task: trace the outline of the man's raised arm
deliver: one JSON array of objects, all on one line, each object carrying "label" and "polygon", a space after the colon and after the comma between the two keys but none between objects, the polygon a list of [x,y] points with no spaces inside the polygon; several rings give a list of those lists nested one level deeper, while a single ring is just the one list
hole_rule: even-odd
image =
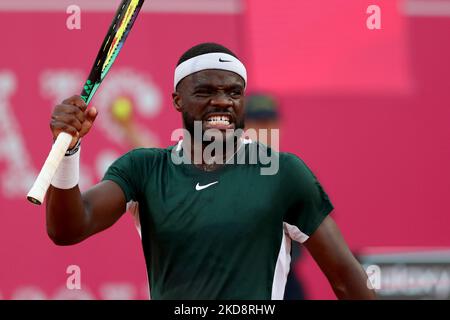
[{"label": "man's raised arm", "polygon": [[[78,243],[92,235],[109,227],[115,223],[126,210],[126,200],[123,191],[114,181],[104,181],[91,188],[81,195],[78,185],[78,165],[73,157],[77,155],[68,155],[58,170],[57,175],[49,189],[46,196],[46,218],[48,235],[56,245],[70,245]],[[50,126],[54,139],[63,131],[70,134],[74,137],[68,150],[76,148],[78,141],[90,131],[98,112],[93,108],[86,110],[87,106],[79,96],[73,96],[55,107],[53,111]]]}]

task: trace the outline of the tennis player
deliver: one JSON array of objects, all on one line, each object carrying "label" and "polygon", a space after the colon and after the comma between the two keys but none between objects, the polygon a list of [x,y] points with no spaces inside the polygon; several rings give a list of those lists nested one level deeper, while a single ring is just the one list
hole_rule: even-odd
[{"label": "tennis player", "polygon": [[[135,149],[116,160],[108,169],[102,181],[82,194],[78,188],[81,139],[92,129],[97,112],[93,107],[88,110],[79,96],[73,96],[54,108],[50,125],[54,139],[62,131],[72,134],[73,140],[47,194],[47,232],[56,245],[74,245],[111,226],[131,207],[135,216],[142,241],[152,299],[282,299],[290,264],[291,240],[303,243],[328,279],[337,297],[341,299],[374,299],[376,294],[367,286],[367,275],[352,254],[330,215],[333,207],[327,195],[315,177],[302,160],[293,154],[271,151],[269,147],[228,132],[237,132],[244,127],[244,94],[247,83],[247,69],[232,51],[218,44],[204,43],[190,49],[182,55],[175,70],[173,101],[175,109],[181,113],[186,134],[195,139],[184,139],[166,149],[158,148]],[[227,143],[231,141],[235,152],[212,153],[207,157],[205,152],[212,143]],[[278,163],[277,170],[268,174],[263,169],[273,165],[262,161],[262,150]],[[199,124],[205,135],[196,138],[196,124]],[[204,140],[209,129],[221,134]],[[201,161],[174,161],[178,159],[195,159],[200,150]]]}]

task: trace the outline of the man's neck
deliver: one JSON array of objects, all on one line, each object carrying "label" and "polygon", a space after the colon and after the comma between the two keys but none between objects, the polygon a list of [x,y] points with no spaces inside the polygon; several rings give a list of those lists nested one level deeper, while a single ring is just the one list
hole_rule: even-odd
[{"label": "man's neck", "polygon": [[190,143],[188,146],[185,145],[185,141],[183,140],[182,146],[185,151],[190,150],[190,163],[194,164],[197,167],[205,171],[213,171],[218,169],[229,163],[231,159],[235,156],[238,151],[243,144],[242,138],[232,139],[236,140],[232,143],[228,142],[223,143],[222,150],[216,150],[210,153],[204,151],[211,144],[209,143],[204,143],[200,141],[196,143],[192,141]]}]

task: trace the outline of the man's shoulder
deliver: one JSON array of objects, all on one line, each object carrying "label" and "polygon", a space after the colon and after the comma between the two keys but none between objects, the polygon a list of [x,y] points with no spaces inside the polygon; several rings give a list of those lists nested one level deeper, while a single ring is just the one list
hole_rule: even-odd
[{"label": "man's shoulder", "polygon": [[154,147],[150,148],[137,148],[130,151],[126,153],[135,157],[145,157],[152,156],[156,157],[163,156],[169,153],[170,153],[174,146],[170,146],[166,148],[158,148]]},{"label": "man's shoulder", "polygon": [[270,154],[272,154],[278,156],[284,160],[285,160],[296,158],[300,159],[299,158],[296,154],[290,152],[278,151],[274,148],[259,141],[249,140],[245,140],[245,144],[249,150],[264,152]]},{"label": "man's shoulder", "polygon": [[304,173],[308,171],[308,168],[304,161],[297,155],[291,152],[279,151],[278,150],[258,141],[251,141],[247,146],[249,159],[251,159],[250,163],[254,163],[256,158],[256,163],[261,167],[266,167],[271,168],[271,172],[275,173],[266,173],[270,175],[276,174],[285,178],[289,178],[293,170]]},{"label": "man's shoulder", "polygon": [[303,162],[303,160],[297,155],[293,153],[289,152],[279,152],[280,161],[289,162],[287,163],[299,162]]},{"label": "man's shoulder", "polygon": [[296,154],[289,152],[278,152],[280,164],[280,170],[283,172],[287,172],[289,176],[294,171],[298,173],[307,174],[311,171],[310,170],[309,168],[301,157]]},{"label": "man's shoulder", "polygon": [[138,148],[131,150],[127,152],[117,159],[116,164],[131,165],[139,165],[143,164],[148,165],[159,163],[166,160],[171,157],[170,156],[171,151],[174,147],[172,146],[165,148]]},{"label": "man's shoulder", "polygon": [[153,147],[151,148],[137,148],[130,151],[124,154],[124,156],[129,156],[135,158],[147,158],[145,159],[151,158],[158,159],[163,158],[170,154],[175,146],[168,146],[170,147],[162,148]]},{"label": "man's shoulder", "polygon": [[280,162],[292,164],[296,162],[300,162],[303,163],[303,161],[300,157],[295,154],[290,152],[278,151],[275,149],[265,144],[258,141],[252,141],[246,145],[248,145],[249,152],[253,152],[259,156],[264,155],[280,158],[279,159]]}]

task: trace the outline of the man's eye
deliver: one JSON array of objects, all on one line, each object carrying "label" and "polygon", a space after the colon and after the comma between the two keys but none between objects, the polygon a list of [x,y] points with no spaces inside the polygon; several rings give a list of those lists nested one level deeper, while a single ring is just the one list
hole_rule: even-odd
[{"label": "man's eye", "polygon": [[242,95],[242,91],[238,90],[234,90],[236,91],[232,91],[231,94],[233,97],[240,97]]}]

